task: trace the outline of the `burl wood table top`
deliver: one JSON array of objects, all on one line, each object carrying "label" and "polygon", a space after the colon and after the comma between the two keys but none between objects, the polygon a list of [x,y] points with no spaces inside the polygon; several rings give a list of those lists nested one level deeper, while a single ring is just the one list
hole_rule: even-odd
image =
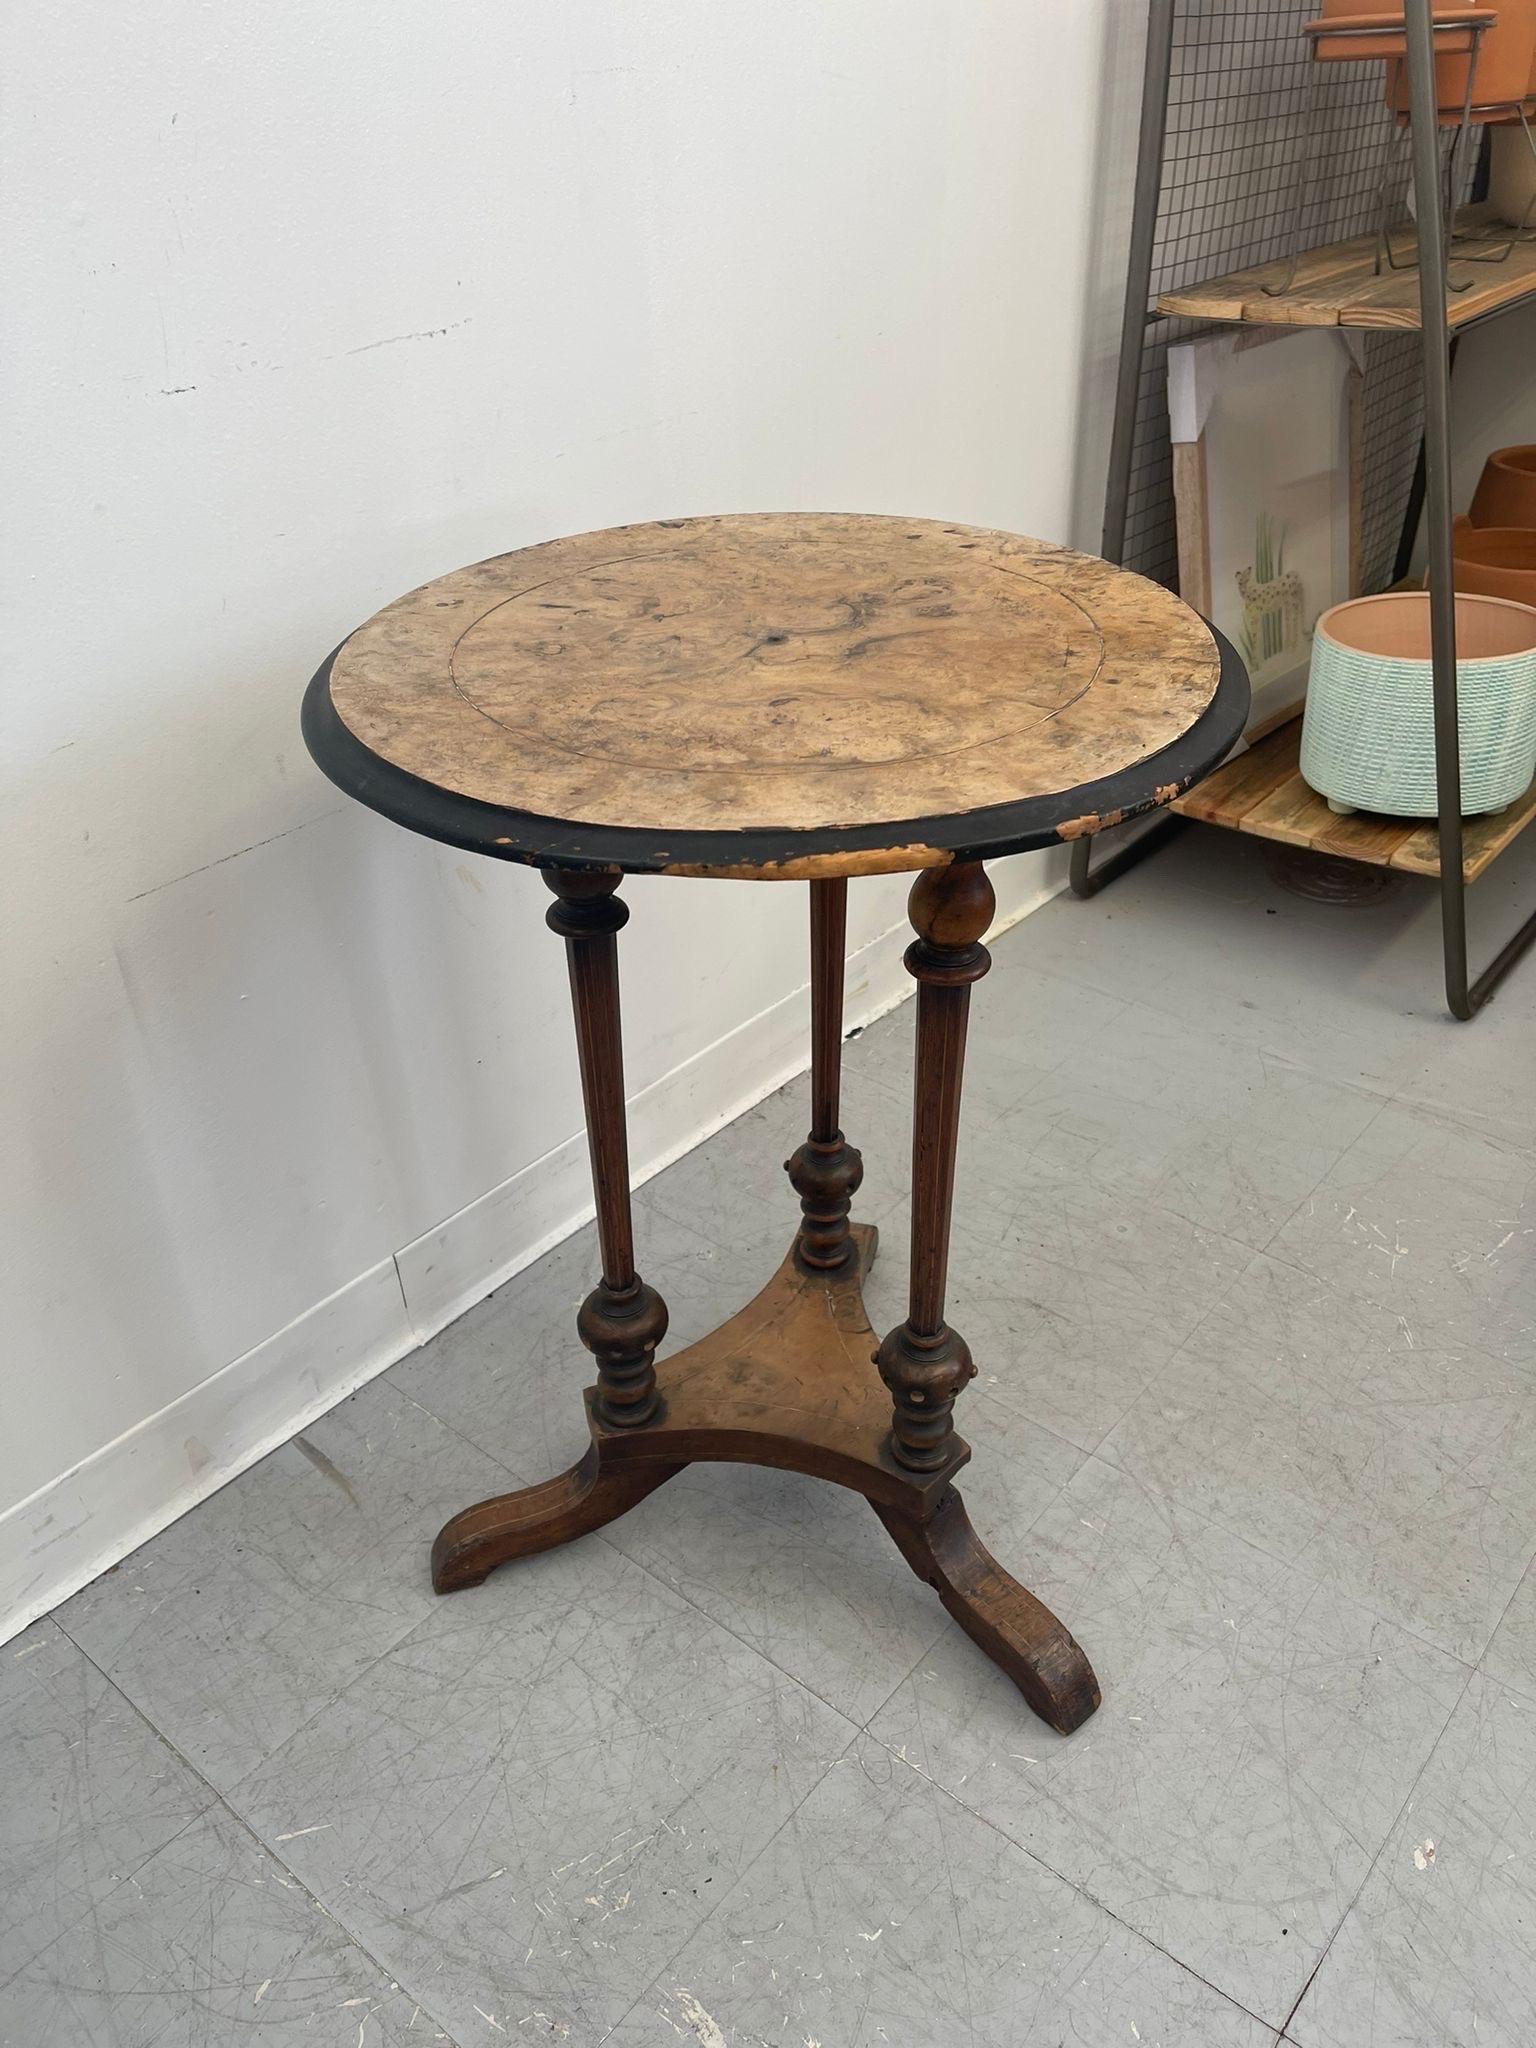
[{"label": "burl wood table top", "polygon": [[560,539],[453,572],[394,602],[351,635],[316,677],[306,702],[306,735],[321,766],[355,797],[429,836],[521,861],[676,873],[808,878],[916,869],[1070,839],[1172,799],[1227,752],[1247,715],[1247,683],[1237,658],[1197,615],[1164,589],[1094,558],[1011,534],[927,521],[860,515],[750,515],[660,522]]}]

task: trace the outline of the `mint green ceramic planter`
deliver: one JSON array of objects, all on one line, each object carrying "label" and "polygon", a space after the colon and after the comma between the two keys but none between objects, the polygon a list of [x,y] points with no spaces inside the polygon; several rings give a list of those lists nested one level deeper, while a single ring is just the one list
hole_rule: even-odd
[{"label": "mint green ceramic planter", "polygon": [[[1299,759],[1301,777],[1337,810],[1364,809],[1392,816],[1429,817],[1437,814],[1428,594],[1396,592],[1341,604],[1323,614],[1315,629]],[[1463,813],[1473,815],[1502,809],[1525,791],[1536,772],[1536,608],[1497,598],[1457,594],[1458,696]]]}]

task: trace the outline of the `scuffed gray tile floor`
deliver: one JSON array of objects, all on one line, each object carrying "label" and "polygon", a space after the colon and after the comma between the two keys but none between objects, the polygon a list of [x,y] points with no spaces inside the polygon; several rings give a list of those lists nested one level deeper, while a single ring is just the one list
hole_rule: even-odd
[{"label": "scuffed gray tile floor", "polygon": [[[975,1006],[951,1307],[980,1364],[960,1417],[976,1453],[963,1487],[984,1537],[1074,1628],[1102,1676],[1103,1710],[1069,1741],[1050,1734],[913,1578],[859,1499],[787,1474],[697,1467],[605,1532],[440,1602],[426,1585],[426,1545],[452,1508],[564,1467],[580,1449],[584,1362],[571,1321],[595,1268],[588,1229],[0,1652],[0,2040],[14,2048],[336,2048],[560,2041],[572,2048],[1262,2048],[1530,2048],[1536,2014],[1536,959],[1471,1027],[1443,1016],[1433,892],[1409,881],[1369,907],[1323,906],[1279,886],[1264,847],[1197,829],[1088,905],[1060,899],[1000,942]],[[670,1301],[676,1345],[722,1320],[766,1277],[788,1238],[793,1204],[777,1170],[805,1123],[801,1083],[756,1108],[640,1192],[641,1266]],[[861,1214],[886,1236],[870,1297],[877,1328],[901,1316],[911,1006],[848,1042],[845,1122],[868,1162]],[[1482,956],[1536,897],[1536,834],[1473,897]],[[636,888],[627,964],[642,973],[646,890]]]}]

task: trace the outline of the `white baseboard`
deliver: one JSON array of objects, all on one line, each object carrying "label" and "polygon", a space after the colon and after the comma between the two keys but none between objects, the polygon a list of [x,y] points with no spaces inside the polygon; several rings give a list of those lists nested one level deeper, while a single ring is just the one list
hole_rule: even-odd
[{"label": "white baseboard", "polygon": [[[584,1131],[578,1133],[318,1305],[0,1517],[0,1644],[20,1631],[424,1341],[592,1217],[593,1211]],[[628,1106],[634,1183],[647,1180],[807,1067],[804,987],[750,1019],[636,1096]],[[873,1022],[910,994],[913,985],[901,964],[910,929],[903,920],[848,959],[844,1018],[849,1029]],[[1033,860],[1007,872],[994,937],[1058,892],[1061,877]]]},{"label": "white baseboard", "polygon": [[393,1262],[386,1260],[0,1516],[0,1643],[15,1635],[416,1346]]}]

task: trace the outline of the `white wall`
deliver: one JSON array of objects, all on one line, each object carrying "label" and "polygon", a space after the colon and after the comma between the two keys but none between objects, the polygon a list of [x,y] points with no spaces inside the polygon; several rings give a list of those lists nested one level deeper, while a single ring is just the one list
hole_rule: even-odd
[{"label": "white wall", "polygon": [[[924,513],[1091,541],[1073,526],[1084,308],[1116,265],[1091,273],[1100,66],[1141,12],[1116,0],[518,0],[396,0],[233,9],[153,0],[64,23],[57,7],[24,0],[9,16],[0,198],[13,351],[8,361],[4,877],[0,1514],[0,1618],[19,1624],[413,1342],[577,1217],[587,1201],[561,957],[536,876],[422,843],[344,801],[311,767],[296,732],[300,690],[321,655],[383,601],[448,567],[562,532],[677,513],[808,506]],[[653,1167],[801,1062],[804,896],[797,888],[656,881],[631,885],[626,1006],[637,1169]],[[865,1009],[898,990],[902,884],[853,891]],[[998,876],[1015,908],[1052,880],[1033,859]]]},{"label": "white wall", "polygon": [[1536,306],[1529,306],[1467,333],[1460,344],[1452,381],[1453,464],[1453,509],[1459,513],[1467,511],[1487,455],[1498,447],[1536,443],[1536,385],[1530,370],[1536,359]]},{"label": "white wall", "polygon": [[[1536,443],[1536,387],[1529,367],[1536,358],[1536,307],[1524,307],[1466,333],[1461,339],[1452,375],[1452,503],[1455,514],[1467,513],[1487,456],[1500,447]],[[1427,533],[1421,517],[1413,551],[1411,573],[1422,576],[1427,570]]]}]

